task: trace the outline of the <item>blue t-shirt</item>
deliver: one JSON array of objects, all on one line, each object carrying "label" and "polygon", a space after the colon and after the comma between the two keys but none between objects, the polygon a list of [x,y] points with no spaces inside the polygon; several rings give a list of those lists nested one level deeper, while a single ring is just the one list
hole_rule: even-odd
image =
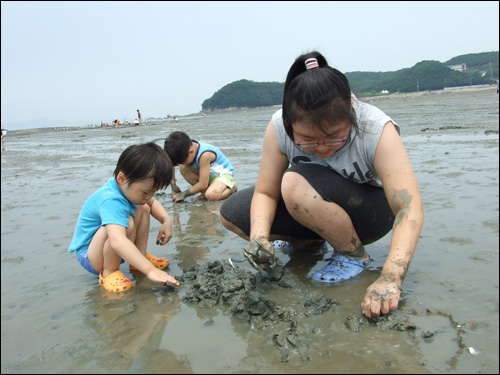
[{"label": "blue t-shirt", "polygon": [[84,204],[78,218],[73,238],[68,251],[71,252],[76,252],[77,257],[83,250],[87,249],[95,234],[100,227],[109,224],[116,224],[128,228],[129,222],[129,215],[134,216],[137,205],[130,203],[119,188],[114,177],[108,180],[108,182],[90,196]]},{"label": "blue t-shirt", "polygon": [[199,144],[197,155],[191,165],[195,170],[200,171],[199,160],[202,154],[206,152],[213,152],[216,156],[216,160],[210,164],[210,176],[230,175],[234,177],[234,169],[229,160],[218,148],[212,145],[206,143],[202,143],[195,140],[191,140]]}]

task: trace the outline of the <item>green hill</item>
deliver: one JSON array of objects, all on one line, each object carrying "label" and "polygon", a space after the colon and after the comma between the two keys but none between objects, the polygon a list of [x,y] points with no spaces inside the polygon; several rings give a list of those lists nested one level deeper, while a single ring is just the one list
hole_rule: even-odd
[{"label": "green hill", "polygon": [[498,79],[499,51],[487,52],[472,54],[461,55],[453,58],[443,64],[449,65],[453,65],[457,64],[466,63],[468,70],[478,70],[483,71],[490,74],[495,78],[495,71],[494,69],[496,65],[496,76]]},{"label": "green hill", "polygon": [[220,89],[210,98],[205,100],[202,104],[202,110],[210,110],[225,109],[235,107],[245,107],[252,108],[256,107],[278,105],[282,103],[284,83],[272,82],[262,82],[260,83],[243,79],[229,84]]},{"label": "green hill", "polygon": [[[421,61],[411,68],[407,68],[392,72],[355,72],[345,73],[351,85],[351,89],[360,96],[377,94],[384,90],[391,92],[409,92],[431,90],[439,90],[445,87],[451,87],[488,84],[495,84],[499,77],[498,71],[499,67],[499,51],[457,56],[443,63],[436,61]],[[466,64],[467,70],[463,71],[452,70],[449,65]]]},{"label": "green hill", "polygon": [[[406,68],[392,72],[349,72],[345,74],[349,81],[353,92],[360,96],[378,95],[384,90],[391,92],[410,92],[432,90],[439,90],[445,87],[454,87],[487,84],[496,84],[499,77],[499,51],[461,55],[453,58],[443,63],[432,60],[421,61],[410,68]],[[282,99],[284,83],[274,82],[256,82],[243,79],[229,84],[223,87],[202,103],[202,110],[206,111],[222,109],[243,107],[252,108],[256,107],[278,105],[282,104]],[[450,65],[466,64],[467,70],[463,71],[452,70]]]}]

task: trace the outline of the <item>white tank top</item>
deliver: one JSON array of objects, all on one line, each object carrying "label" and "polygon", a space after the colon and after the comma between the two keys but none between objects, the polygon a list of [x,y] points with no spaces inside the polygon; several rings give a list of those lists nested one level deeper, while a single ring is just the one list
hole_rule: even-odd
[{"label": "white tank top", "polygon": [[334,153],[331,157],[325,158],[320,157],[295,145],[286,133],[283,122],[281,109],[274,113],[272,119],[279,148],[283,154],[287,156],[291,164],[302,163],[312,163],[326,166],[334,170],[346,178],[358,183],[367,183],[376,186],[381,187],[382,185],[373,165],[374,155],[385,124],[390,121],[394,124],[399,134],[400,127],[387,115],[382,111],[374,106],[366,103],[360,102],[353,94],[352,97],[354,101],[353,106],[357,119],[359,132],[351,131],[350,137],[343,147]]}]

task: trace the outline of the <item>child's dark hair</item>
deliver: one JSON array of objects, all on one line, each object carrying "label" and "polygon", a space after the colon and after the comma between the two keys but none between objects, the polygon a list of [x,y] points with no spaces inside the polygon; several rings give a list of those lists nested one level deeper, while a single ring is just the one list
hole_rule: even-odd
[{"label": "child's dark hair", "polygon": [[119,172],[123,172],[126,177],[128,187],[135,182],[142,181],[153,177],[153,189],[160,190],[167,187],[171,182],[173,175],[173,165],[168,155],[158,145],[153,142],[149,142],[144,144],[132,145],[126,148],[119,157],[114,173],[115,179]]},{"label": "child's dark hair", "polygon": [[[292,125],[296,122],[304,122],[313,124],[324,131],[324,125],[335,125],[347,121],[352,125],[356,132],[358,128],[355,114],[351,104],[351,91],[349,83],[344,74],[328,65],[327,60],[316,50],[298,57],[289,70],[284,87],[282,113],[285,130],[289,137],[294,140]],[[308,70],[305,63],[309,58],[316,58],[318,66]]]},{"label": "child's dark hair", "polygon": [[192,145],[192,141],[190,137],[185,133],[180,131],[175,131],[170,134],[165,140],[164,145],[164,150],[169,156],[174,166],[181,164],[188,158],[189,154],[189,150]]}]

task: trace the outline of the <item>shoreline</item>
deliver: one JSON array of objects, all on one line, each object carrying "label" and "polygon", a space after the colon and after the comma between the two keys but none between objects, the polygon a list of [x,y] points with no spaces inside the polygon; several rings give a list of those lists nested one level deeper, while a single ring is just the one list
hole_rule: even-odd
[{"label": "shoreline", "polygon": [[[479,87],[471,87],[463,86],[455,88],[450,88],[442,90],[432,90],[404,93],[392,93],[384,95],[368,96],[357,96],[363,101],[372,103],[383,100],[402,99],[401,100],[418,98],[424,96],[450,94],[452,95],[485,91],[491,90],[492,92],[496,91],[497,85],[490,85]],[[95,126],[86,126],[49,127],[12,130],[7,129],[9,137],[24,135],[50,132],[51,131],[69,131],[82,130],[105,129],[117,129],[111,126],[107,127]],[[264,109],[281,107],[278,105],[252,108],[246,107],[230,108],[207,112],[207,118],[211,115],[215,115],[235,113],[240,113],[243,111],[260,111]],[[127,125],[121,125],[118,129],[123,128],[136,128],[151,125],[159,125],[172,122],[167,120],[165,121],[157,121],[148,123],[143,125],[135,126],[133,124]],[[179,116],[178,119],[188,119],[199,115],[197,114],[191,114],[183,116]]]},{"label": "shoreline", "polygon": [[477,87],[473,86],[469,87],[468,86],[452,87],[441,90],[434,90],[418,91],[406,93],[393,93],[385,95],[369,96],[359,96],[359,98],[365,101],[369,100],[386,99],[404,99],[406,94],[406,98],[418,97],[432,95],[466,93],[486,91],[489,90],[496,91],[497,85],[488,85],[486,86]]}]

